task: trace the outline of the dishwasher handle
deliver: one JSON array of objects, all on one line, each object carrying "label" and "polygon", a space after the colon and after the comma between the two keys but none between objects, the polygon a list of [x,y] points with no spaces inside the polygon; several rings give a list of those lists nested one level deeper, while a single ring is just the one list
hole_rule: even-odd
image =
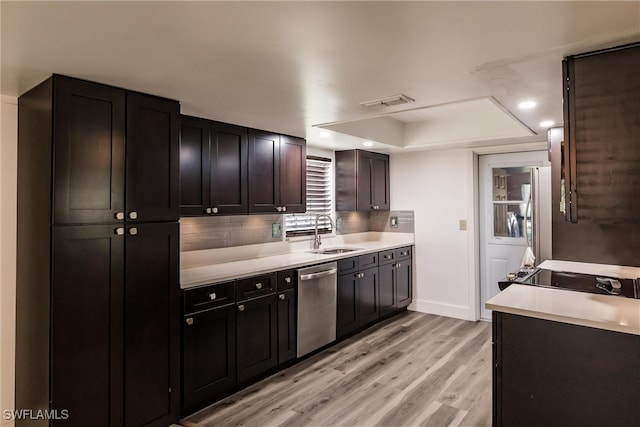
[{"label": "dishwasher handle", "polygon": [[299,276],[299,280],[303,281],[308,280],[329,276],[334,274],[337,272],[337,268],[333,268],[328,270],[324,270],[319,272],[307,274],[303,274]]}]

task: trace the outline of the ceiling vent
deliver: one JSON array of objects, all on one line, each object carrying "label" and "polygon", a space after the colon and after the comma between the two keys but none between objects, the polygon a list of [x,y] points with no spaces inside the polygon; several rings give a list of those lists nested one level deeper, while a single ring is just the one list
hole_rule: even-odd
[{"label": "ceiling vent", "polygon": [[396,95],[381,99],[373,100],[361,103],[359,105],[369,108],[376,108],[393,106],[408,103],[416,101],[415,100],[403,94],[398,94],[400,95]]}]

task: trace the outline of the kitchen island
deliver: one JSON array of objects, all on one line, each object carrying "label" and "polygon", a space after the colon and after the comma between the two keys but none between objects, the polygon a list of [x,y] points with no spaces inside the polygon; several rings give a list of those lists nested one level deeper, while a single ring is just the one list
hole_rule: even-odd
[{"label": "kitchen island", "polygon": [[493,426],[511,425],[528,426],[566,426],[637,425],[640,415],[640,300],[606,295],[600,295],[525,285],[514,284],[487,302],[486,307],[493,311]]}]

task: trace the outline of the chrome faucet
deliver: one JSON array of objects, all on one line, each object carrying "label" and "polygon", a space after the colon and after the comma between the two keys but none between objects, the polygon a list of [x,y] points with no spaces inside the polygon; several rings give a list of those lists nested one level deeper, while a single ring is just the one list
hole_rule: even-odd
[{"label": "chrome faucet", "polygon": [[322,242],[321,241],[321,237],[318,233],[318,222],[321,217],[325,217],[329,219],[330,224],[332,228],[335,228],[334,224],[331,217],[327,214],[318,214],[316,215],[315,226],[315,230],[314,232],[315,236],[314,240],[313,249],[319,249],[320,246]]}]

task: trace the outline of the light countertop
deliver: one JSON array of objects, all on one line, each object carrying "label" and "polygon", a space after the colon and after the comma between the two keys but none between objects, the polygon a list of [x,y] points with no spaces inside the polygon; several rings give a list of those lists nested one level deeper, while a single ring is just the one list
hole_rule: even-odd
[{"label": "light countertop", "polygon": [[[257,257],[249,259],[242,259],[216,263],[212,258],[211,263],[203,265],[187,266],[183,265],[180,271],[180,281],[182,289],[208,284],[268,273],[276,271],[335,261],[339,259],[406,246],[414,244],[413,234],[407,233],[379,233],[374,240],[354,241],[346,244],[341,241],[332,242],[321,247],[323,249],[329,249],[333,247],[358,248],[358,250],[340,254],[330,255],[311,253],[309,248],[299,248],[290,252]],[[203,260],[197,260],[202,264]]]},{"label": "light countertop", "polygon": [[537,267],[544,269],[573,273],[577,273],[627,279],[635,279],[640,278],[640,268],[636,267],[589,263],[558,260],[545,260]]},{"label": "light countertop", "polygon": [[631,334],[640,335],[640,300],[609,295],[592,294],[561,289],[556,289],[525,285],[513,284],[485,303],[486,308],[495,311],[566,323]]}]

